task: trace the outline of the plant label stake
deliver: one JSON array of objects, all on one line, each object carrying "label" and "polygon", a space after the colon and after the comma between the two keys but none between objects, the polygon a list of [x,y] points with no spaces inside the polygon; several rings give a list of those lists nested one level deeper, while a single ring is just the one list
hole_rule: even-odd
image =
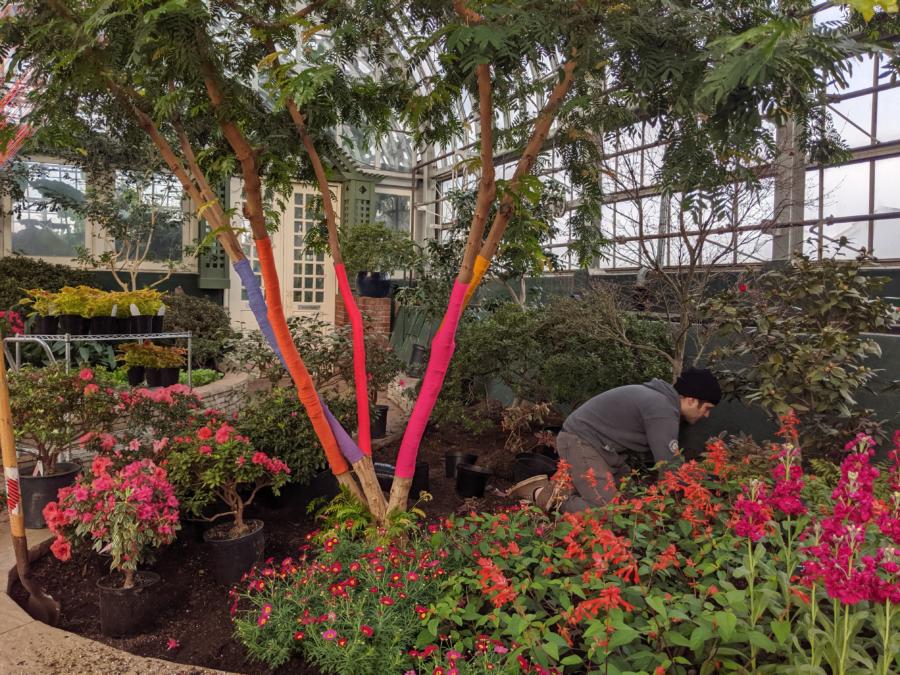
[{"label": "plant label stake", "polygon": [[16,566],[20,582],[29,593],[28,604],[28,612],[34,618],[50,625],[57,625],[59,618],[60,605],[30,579],[28,549],[22,509],[18,467],[12,423],[9,391],[3,350],[0,348],[0,445],[2,452],[12,543],[16,559]]}]

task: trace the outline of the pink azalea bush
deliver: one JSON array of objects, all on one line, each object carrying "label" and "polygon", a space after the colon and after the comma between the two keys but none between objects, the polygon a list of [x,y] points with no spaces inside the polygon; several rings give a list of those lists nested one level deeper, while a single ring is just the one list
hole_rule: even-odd
[{"label": "pink azalea bush", "polygon": [[111,471],[111,459],[98,455],[93,461],[90,470],[80,475],[73,486],[60,489],[57,502],[48,503],[43,512],[49,528],[56,537],[50,549],[58,559],[65,561],[71,557],[73,542],[92,540],[94,550],[112,555],[111,569],[123,573],[125,589],[134,586],[134,575],[140,565],[149,560],[152,549],[172,542],[179,527],[179,504],[165,470],[148,459],[133,462],[118,470]]},{"label": "pink azalea bush", "polygon": [[18,372],[9,374],[13,426],[17,441],[34,449],[34,455],[42,464],[44,473],[52,473],[60,452],[77,448],[78,441],[88,433],[103,433],[112,429],[118,417],[116,407],[119,403],[118,394],[105,377],[89,368],[84,368],[66,373],[62,366],[50,366],[41,368],[24,367]]},{"label": "pink azalea bush", "polygon": [[83,449],[103,455],[111,459],[115,468],[120,468],[136,460],[149,458],[159,465],[165,461],[171,438],[194,426],[202,417],[202,400],[185,385],[176,384],[169,387],[152,389],[139,388],[117,392],[118,399],[113,408],[121,421],[116,428],[100,432],[91,430],[77,440]]},{"label": "pink azalea bush", "polygon": [[[225,416],[214,410],[207,410],[190,431],[173,437],[168,444],[166,465],[185,509],[197,517],[210,521],[229,516],[235,520],[229,536],[236,537],[248,531],[243,512],[261,488],[270,486],[276,494],[288,479],[291,471],[284,462],[255,449],[247,437],[238,433]],[[217,500],[225,503],[229,509],[212,515],[205,514],[204,510]],[[241,494],[246,488],[250,493],[246,498]]]}]

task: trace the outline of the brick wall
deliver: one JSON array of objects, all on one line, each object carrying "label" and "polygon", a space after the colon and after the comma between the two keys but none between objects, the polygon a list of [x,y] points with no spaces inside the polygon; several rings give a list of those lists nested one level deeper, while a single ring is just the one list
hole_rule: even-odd
[{"label": "brick wall", "polygon": [[204,408],[214,408],[228,414],[236,412],[242,409],[249,395],[252,381],[249,375],[245,373],[229,373],[219,380],[203,386],[195,388],[193,392],[200,396]]},{"label": "brick wall", "polygon": [[[366,331],[389,337],[391,328],[391,301],[390,297],[378,298],[354,296],[363,318]],[[335,303],[335,325],[339,327],[348,325],[349,321],[342,298],[337,295]]]}]

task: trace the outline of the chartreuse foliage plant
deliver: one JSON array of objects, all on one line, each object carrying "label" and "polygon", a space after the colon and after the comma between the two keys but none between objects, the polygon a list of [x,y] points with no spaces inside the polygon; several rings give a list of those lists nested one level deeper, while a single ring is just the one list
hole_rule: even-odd
[{"label": "chartreuse foliage plant", "polygon": [[[846,445],[844,462],[823,479],[835,487],[823,493],[816,477],[804,474],[794,415],[783,417],[779,442],[772,444],[767,471],[763,475],[732,459],[722,440],[711,441],[703,458],[665,471],[657,484],[626,483],[609,507],[580,514],[552,515],[521,507],[446,519],[384,546],[366,542],[352,519],[340,525],[296,560],[285,561],[281,567],[259,570],[234,592],[236,632],[253,656],[274,667],[298,652],[328,673],[367,672],[364,657],[378,659],[379,672],[451,673],[516,672],[559,673],[661,673],[765,672],[896,673],[900,667],[897,606],[900,601],[900,433],[888,463],[879,469],[871,465],[873,440],[859,436]],[[569,480],[565,464],[555,480]]]}]

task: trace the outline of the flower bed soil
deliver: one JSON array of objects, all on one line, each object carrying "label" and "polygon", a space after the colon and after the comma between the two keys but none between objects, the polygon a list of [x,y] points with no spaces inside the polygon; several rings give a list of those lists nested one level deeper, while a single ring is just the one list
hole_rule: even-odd
[{"label": "flower bed soil", "polygon": [[[255,675],[272,672],[261,664],[248,660],[241,645],[234,639],[226,587],[216,584],[207,571],[206,550],[202,542],[202,526],[186,523],[176,542],[160,553],[152,568],[163,578],[164,608],[155,625],[142,635],[117,640],[100,634],[99,603],[96,581],[109,573],[99,556],[92,551],[81,549],[65,564],[49,555],[33,563],[32,572],[37,582],[61,603],[62,611],[59,627],[137,655],[159,658],[181,663]],[[487,510],[512,503],[499,492],[509,486],[501,458],[512,455],[503,449],[505,436],[497,431],[474,436],[445,428],[428,430],[418,458],[429,463],[431,502],[419,505],[431,516],[438,517],[452,513]],[[272,509],[256,504],[248,508],[247,517],[265,521],[266,555],[278,560],[295,554],[314,524],[303,505],[295,503]],[[456,495],[454,481],[444,477],[444,452],[460,450],[480,454],[479,464],[488,460],[501,475],[491,478],[483,498],[462,499]],[[320,672],[296,657],[274,672],[310,675]],[[375,452],[376,461],[394,462],[399,443]],[[24,607],[27,596],[17,584],[12,597]],[[170,638],[178,641],[178,647],[169,649]]]}]

